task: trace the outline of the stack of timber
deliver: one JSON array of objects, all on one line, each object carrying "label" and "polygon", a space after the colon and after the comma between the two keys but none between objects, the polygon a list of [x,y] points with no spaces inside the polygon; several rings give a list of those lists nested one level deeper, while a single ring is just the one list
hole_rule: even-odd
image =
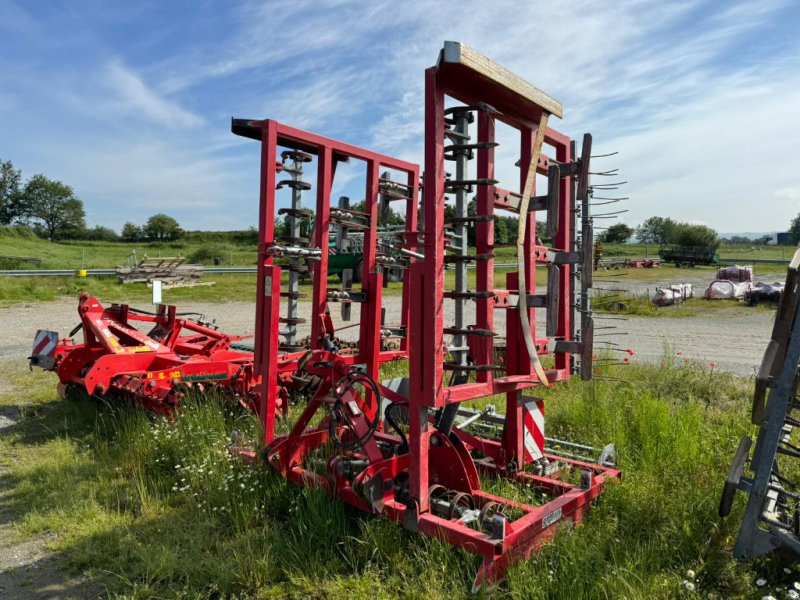
[{"label": "stack of timber", "polygon": [[165,288],[214,285],[214,282],[201,282],[200,280],[204,272],[204,265],[194,264],[185,264],[185,257],[167,257],[149,258],[145,255],[139,263],[132,266],[116,267],[116,273],[119,280],[122,284],[139,283],[145,283],[152,287],[152,280],[160,280]]}]

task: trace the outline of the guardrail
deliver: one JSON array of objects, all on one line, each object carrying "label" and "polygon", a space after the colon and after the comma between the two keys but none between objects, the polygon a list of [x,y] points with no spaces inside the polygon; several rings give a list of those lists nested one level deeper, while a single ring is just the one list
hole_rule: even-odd
[{"label": "guardrail", "polygon": [[[76,269],[33,270],[23,270],[0,270],[0,276],[23,277],[45,277],[68,276],[75,276]],[[256,267],[205,267],[204,273],[257,273]],[[86,269],[87,276],[111,276],[116,274],[115,269]]]},{"label": "guardrail", "polygon": [[[33,269],[27,270],[22,269],[18,270],[0,270],[0,276],[19,277],[42,277],[75,276],[75,269],[65,269],[45,270]],[[744,264],[786,264],[789,259],[756,259],[734,258],[722,258],[719,263]],[[253,273],[257,272],[257,267],[206,267],[203,272],[214,274]],[[115,269],[87,269],[87,276],[110,276],[115,275]],[[495,263],[494,268],[499,269],[513,269],[517,267],[516,263]],[[619,257],[620,260],[638,260],[628,257]],[[471,264],[468,268],[475,268]]]}]

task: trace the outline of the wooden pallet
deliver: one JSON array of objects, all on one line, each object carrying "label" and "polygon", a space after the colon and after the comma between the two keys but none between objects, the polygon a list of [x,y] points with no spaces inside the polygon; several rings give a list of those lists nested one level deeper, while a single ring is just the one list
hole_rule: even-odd
[{"label": "wooden pallet", "polygon": [[119,281],[124,284],[137,283],[150,283],[155,279],[161,280],[169,286],[180,282],[187,283],[199,280],[204,273],[204,265],[192,264],[185,264],[185,257],[167,257],[149,258],[145,256],[135,267],[117,267],[116,272]]}]

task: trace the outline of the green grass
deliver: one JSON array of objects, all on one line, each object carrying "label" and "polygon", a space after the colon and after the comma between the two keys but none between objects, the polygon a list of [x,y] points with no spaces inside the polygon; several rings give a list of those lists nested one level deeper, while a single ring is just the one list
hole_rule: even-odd
[{"label": "green grass", "polygon": [[[214,241],[206,242],[193,236],[186,240],[178,240],[171,242],[148,243],[100,242],[76,240],[72,241],[52,242],[21,233],[13,229],[0,228],[0,256],[22,256],[42,259],[42,263],[36,268],[47,269],[110,268],[127,264],[132,251],[136,251],[137,258],[141,259],[145,254],[150,257],[169,256],[178,256],[189,257],[202,246],[210,245],[227,250],[220,258],[223,266],[230,266],[232,258],[234,266],[255,266],[257,255],[257,244],[225,244]],[[10,268],[26,268],[25,264]]]},{"label": "green grass", "polygon": [[[0,277],[0,306],[6,306],[17,302],[38,301],[49,301],[64,297],[77,297],[79,293],[85,291],[105,302],[150,303],[152,299],[152,291],[144,284],[120,284],[115,277]],[[163,302],[180,305],[189,302],[222,302],[235,301],[256,302],[256,273],[227,273],[225,274],[211,274],[204,277],[202,281],[213,281],[216,285],[168,289],[163,291]],[[399,295],[402,291],[402,283],[392,283],[382,291],[386,296]],[[300,291],[310,295],[313,286],[307,281],[300,285]],[[329,288],[340,288],[341,284],[336,276],[329,278]]]},{"label": "green grass", "polygon": [[[766,260],[789,261],[794,253],[794,248],[790,246],[737,245],[722,244],[717,252],[722,261],[733,258],[756,260]],[[627,257],[636,258],[658,258],[659,245],[653,244],[647,245],[637,243],[633,244],[603,244],[603,258],[623,258]]]},{"label": "green grass", "polygon": [[[290,486],[261,467],[252,470],[227,457],[223,449],[232,428],[242,429],[245,438],[256,433],[254,420],[218,399],[190,403],[175,421],[152,424],[139,412],[55,399],[53,374],[28,371],[21,362],[1,365],[0,407],[22,406],[24,418],[0,437],[0,461],[19,539],[53,531],[51,549],[75,569],[102,579],[120,598],[416,598],[465,597],[478,562],[475,557],[381,519],[364,515],[312,490]],[[722,522],[716,515],[720,488],[740,435],[751,431],[748,416],[751,383],[698,366],[679,366],[668,359],[662,365],[600,368],[631,383],[601,380],[586,384],[575,381],[545,391],[548,435],[567,437],[599,446],[616,442],[624,480],[609,487],[579,527],[564,530],[539,554],[511,569],[508,582],[492,595],[511,598],[691,598],[683,582],[692,569],[699,596],[711,598],[760,597],[765,592],[752,584],[759,575],[775,585],[791,586],[799,571],[774,555],[747,565],[735,562],[730,554],[744,504],[739,497],[731,517]]]}]

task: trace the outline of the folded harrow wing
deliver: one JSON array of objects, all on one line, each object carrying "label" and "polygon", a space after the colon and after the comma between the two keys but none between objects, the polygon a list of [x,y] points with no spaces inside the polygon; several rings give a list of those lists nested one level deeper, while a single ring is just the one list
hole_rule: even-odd
[{"label": "folded harrow wing", "polygon": [[[561,117],[561,104],[465,45],[447,41],[436,65],[425,72],[425,165],[419,229],[416,220],[418,166],[267,120],[233,120],[233,132],[261,142],[260,242],[255,363],[262,384],[259,410],[266,438],[259,456],[278,472],[298,485],[317,485],[348,504],[398,522],[415,531],[444,540],[484,558],[473,586],[491,585],[502,579],[510,562],[533,552],[562,523],[579,521],[609,479],[619,477],[608,456],[584,445],[559,441],[559,453],[546,448],[542,400],[529,394],[534,388],[566,380],[574,373],[590,379],[593,329],[588,297],[592,268],[592,228],[588,210],[591,136],[585,135],[579,159],[574,141],[548,126],[549,116]],[[279,349],[292,339],[280,325],[293,325],[295,316],[280,317],[282,296],[289,310],[296,297],[291,272],[306,265],[280,258],[307,257],[313,277],[311,336],[307,352],[294,364],[296,380],[313,382],[309,402],[286,435],[275,435],[275,417],[279,386]],[[328,289],[327,262],[330,228],[348,226],[352,216],[331,206],[331,189],[338,164],[352,159],[366,164],[365,212],[357,214],[363,234],[363,268],[360,288]],[[375,234],[380,200],[389,192],[406,200],[406,227],[397,246],[405,258],[400,322],[387,326],[382,317],[382,284],[386,265]],[[276,240],[276,188],[311,189],[311,183],[275,181],[286,162],[277,160],[282,147],[284,158],[299,158],[316,171],[313,240]],[[518,269],[505,273],[505,287],[496,288],[494,222],[497,210],[518,214]],[[331,340],[329,302],[360,303],[359,341],[346,353]],[[515,129],[519,145],[510,164],[495,165],[497,123]],[[407,358],[410,376],[381,382],[378,374],[382,363]],[[498,396],[506,402],[505,418],[488,409],[470,410],[461,403]],[[519,487],[528,502],[510,500],[492,492],[500,481]],[[551,246],[541,245],[535,228],[536,213],[544,213]],[[501,188],[497,173],[511,173],[518,157],[519,177]],[[382,343],[383,334],[399,337],[399,350],[387,350]],[[306,215],[294,197],[286,215]],[[536,176],[546,178],[547,191],[536,196]],[[537,328],[535,310],[545,310],[546,327]],[[476,210],[468,210],[468,199],[476,195]],[[394,172],[393,179],[379,174],[384,168]],[[475,268],[475,278],[467,277],[468,265]],[[453,269],[455,278],[445,278],[445,269]],[[253,460],[257,455],[234,448]],[[455,164],[445,173],[445,160]]]},{"label": "folded harrow wing", "polygon": [[[243,338],[224,334],[213,325],[202,321],[179,316],[174,306],[160,305],[156,313],[147,313],[119,303],[104,308],[96,298],[81,294],[78,310],[81,321],[69,336],[83,330],[84,343],[75,343],[70,337],[59,340],[57,332],[41,331],[36,334],[30,365],[57,372],[61,389],[66,395],[83,388],[89,395],[103,396],[111,392],[130,398],[149,412],[156,415],[169,414],[178,403],[184,391],[193,388],[205,391],[212,386],[230,391],[244,405],[252,408],[257,404],[259,380],[253,369],[253,353],[235,348]],[[285,402],[279,398],[275,405],[278,411],[286,410]],[[144,327],[150,328],[147,334],[141,332]]]}]

